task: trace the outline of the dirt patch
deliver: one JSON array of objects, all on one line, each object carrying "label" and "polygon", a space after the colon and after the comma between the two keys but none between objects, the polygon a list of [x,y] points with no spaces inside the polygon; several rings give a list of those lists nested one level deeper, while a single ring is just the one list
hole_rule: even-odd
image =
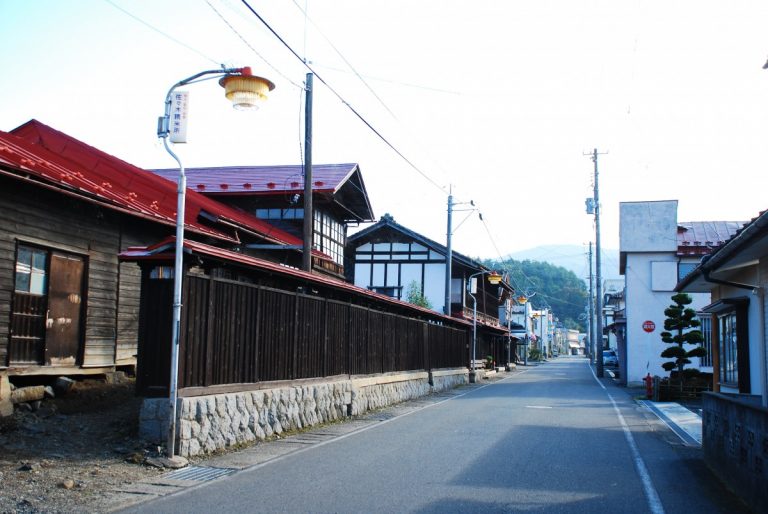
[{"label": "dirt patch", "polygon": [[12,417],[0,418],[0,512],[18,513],[57,512],[104,512],[110,509],[110,495],[123,486],[166,471],[144,465],[145,457],[157,454],[157,447],[149,447],[138,438],[138,418],[141,400],[134,395],[134,380],[118,374],[116,380],[107,381],[103,378],[77,380],[67,395],[18,405]]}]

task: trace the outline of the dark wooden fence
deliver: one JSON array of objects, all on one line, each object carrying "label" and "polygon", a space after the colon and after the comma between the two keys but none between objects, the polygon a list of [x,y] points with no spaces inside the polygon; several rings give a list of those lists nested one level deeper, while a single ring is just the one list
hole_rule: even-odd
[{"label": "dark wooden fence", "polygon": [[[324,377],[347,374],[361,375],[413,370],[426,370],[466,366],[472,333],[465,325],[451,326],[387,311],[383,303],[381,309],[290,291],[209,276],[188,274],[185,281],[181,329],[179,389]],[[143,283],[137,386],[138,395],[161,396],[167,394],[170,359],[170,313],[172,280],[152,280],[145,276]]]}]

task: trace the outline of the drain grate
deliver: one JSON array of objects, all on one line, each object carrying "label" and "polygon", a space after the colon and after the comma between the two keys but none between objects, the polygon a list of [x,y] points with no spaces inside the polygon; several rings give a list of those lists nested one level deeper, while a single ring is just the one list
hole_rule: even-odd
[{"label": "drain grate", "polygon": [[237,470],[230,468],[224,468],[197,466],[192,466],[182,469],[176,470],[165,475],[164,478],[178,480],[201,481],[209,481],[232,473]]}]

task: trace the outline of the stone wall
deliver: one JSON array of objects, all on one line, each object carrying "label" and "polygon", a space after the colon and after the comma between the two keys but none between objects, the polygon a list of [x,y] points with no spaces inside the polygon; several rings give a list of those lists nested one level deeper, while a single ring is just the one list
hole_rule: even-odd
[{"label": "stone wall", "polygon": [[[467,369],[413,372],[346,379],[337,381],[297,385],[270,389],[184,398],[179,399],[179,417],[177,425],[178,454],[186,457],[209,453],[226,448],[269,438],[287,431],[299,430],[423,396],[467,383]],[[140,415],[140,436],[145,439],[159,442],[164,440],[168,424],[168,400],[164,398],[144,399]]]},{"label": "stone wall", "polygon": [[759,403],[753,405],[746,400],[742,400],[722,394],[712,393],[703,393],[703,446],[705,462],[713,472],[757,512],[768,512],[768,491],[765,486],[768,481],[768,409],[760,407]]}]

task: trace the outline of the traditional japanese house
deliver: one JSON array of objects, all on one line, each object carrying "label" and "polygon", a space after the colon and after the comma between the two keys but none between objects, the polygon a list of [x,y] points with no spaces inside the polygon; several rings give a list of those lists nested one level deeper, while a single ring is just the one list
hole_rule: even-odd
[{"label": "traditional japanese house", "polygon": [[[176,184],[119,159],[34,120],[8,133],[0,131],[0,376],[58,374],[76,375],[106,372],[122,366],[136,365],[140,287],[140,271],[136,263],[118,262],[118,254],[130,246],[152,244],[175,233]],[[250,243],[285,247],[264,254],[279,263],[300,264],[300,239],[252,215],[189,190],[186,202],[186,237],[212,245],[235,249]],[[172,266],[156,271],[168,276],[173,274]]]},{"label": "traditional japanese house", "polygon": [[[190,168],[185,170],[190,188],[211,198],[246,211],[301,239],[303,231],[304,212],[302,199],[304,191],[303,167],[299,165],[251,166]],[[312,166],[313,218],[313,248],[331,259],[313,258],[313,269],[338,277],[343,277],[344,251],[346,243],[348,226],[373,221],[374,217],[359,166],[355,164],[317,164]],[[175,169],[162,169],[153,171],[161,176],[171,179],[179,172]],[[249,248],[243,250],[250,253]]]},{"label": "traditional japanese house", "polygon": [[[391,215],[385,214],[379,222],[348,237],[345,268],[348,280],[358,286],[395,298],[404,300],[414,293],[423,296],[433,310],[444,313],[445,293],[446,247],[397,223]],[[476,312],[478,323],[478,348],[476,353],[477,359],[484,359],[490,354],[497,363],[506,362],[508,357],[509,332],[499,319],[499,307],[509,300],[513,289],[505,280],[496,285],[490,284],[485,278],[491,270],[471,259],[454,251],[452,255],[451,278],[451,303],[448,311],[452,317],[473,321]],[[473,274],[476,279],[474,291],[469,287]]]}]

